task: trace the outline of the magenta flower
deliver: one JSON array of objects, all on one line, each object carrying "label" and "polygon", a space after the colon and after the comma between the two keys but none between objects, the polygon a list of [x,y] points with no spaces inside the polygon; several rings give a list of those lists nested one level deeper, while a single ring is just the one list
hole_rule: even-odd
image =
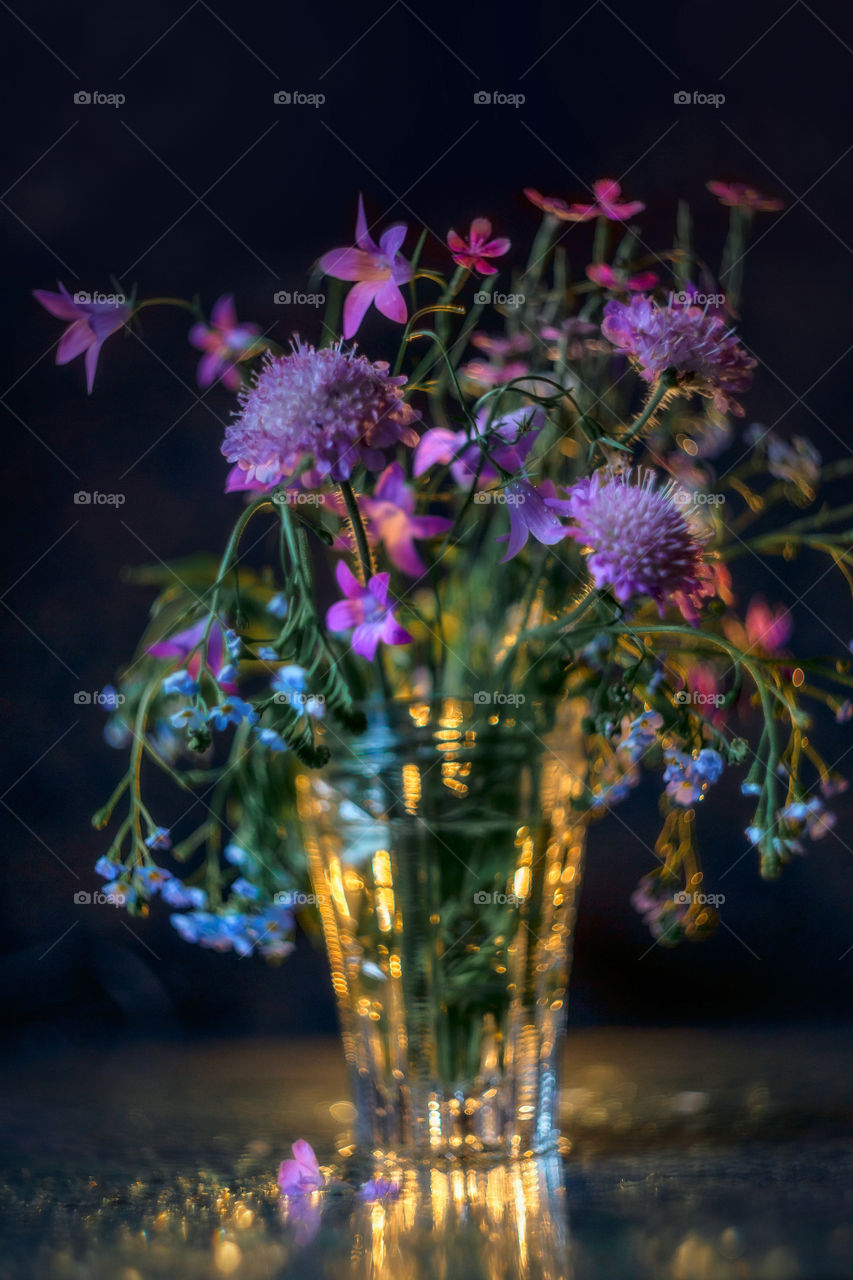
[{"label": "magenta flower", "polygon": [[447,531],[453,522],[443,516],[415,516],[415,494],[413,489],[406,485],[403,470],[399,463],[393,462],[380,474],[373,497],[363,497],[360,501],[361,508],[368,521],[368,536],[383,541],[392,564],[408,575],[419,576],[427,571],[414,545],[414,539],[425,539]]},{"label": "magenta flower", "polygon": [[63,284],[59,281],[59,293],[35,289],[32,294],[51,315],[70,322],[60,338],[57,348],[56,364],[64,365],[85,352],[87,391],[91,394],[100,351],[105,340],[124,325],[132,315],[132,307],[126,303],[82,301],[80,294],[70,295]]},{"label": "magenta flower", "polygon": [[[421,437],[414,455],[413,473],[417,478],[434,465],[449,465],[455,482],[460,487],[469,487],[479,474],[478,488],[498,480],[498,472],[488,459],[481,460],[481,449],[465,430],[454,431],[446,428],[431,428]],[[485,407],[477,416],[477,434],[484,439],[494,460],[503,471],[513,473],[521,469],[545,422],[545,412],[539,407],[525,407],[496,418],[489,427],[489,410]]]},{"label": "magenta flower", "polygon": [[745,650],[769,656],[779,656],[793,633],[793,622],[790,612],[782,605],[771,607],[760,597],[753,597],[748,606],[743,626],[734,618],[725,618],[722,622],[727,638]]},{"label": "magenta flower", "polygon": [[256,338],[261,331],[259,325],[252,323],[238,324],[232,295],[228,294],[219,298],[212,308],[210,326],[198,322],[189,331],[189,340],[192,345],[205,353],[199,362],[197,375],[198,385],[204,389],[220,379],[231,391],[236,391],[242,383],[236,363],[257,351]]},{"label": "magenta flower", "polygon": [[625,221],[644,210],[645,204],[639,201],[627,202],[620,201],[621,185],[613,179],[601,179],[592,184],[595,197],[595,203],[568,203],[557,197],[545,197],[534,188],[525,188],[525,194],[534,204],[545,212],[565,221],[576,222],[585,222],[597,217],[601,217],[611,221]]},{"label": "magenta flower", "polygon": [[332,631],[343,631],[353,629],[352,649],[371,662],[380,641],[389,645],[408,644],[414,639],[398,622],[392,608],[388,608],[389,573],[381,573],[371,577],[366,586],[362,586],[344,561],[339,561],[336,570],[336,579],[345,598],[332,605],[327,612],[326,625]]},{"label": "magenta flower", "polygon": [[538,490],[527,480],[519,478],[508,482],[503,491],[510,522],[510,534],[498,536],[497,541],[508,541],[508,547],[502,563],[511,559],[523,549],[530,535],[544,545],[554,545],[568,535],[568,531],[548,504],[554,497],[553,487],[548,481]]},{"label": "magenta flower", "polygon": [[587,556],[587,564],[597,588],[611,587],[617,600],[624,602],[637,594],[655,599],[662,617],[666,603],[674,602],[688,621],[696,623],[700,601],[714,594],[712,577],[702,555],[702,545],[685,517],[685,506],[674,499],[681,491],[674,481],[659,489],[654,472],[640,469],[637,484],[631,483],[630,472],[619,474],[601,470],[581,479],[568,490],[568,500],[553,500],[548,504],[574,520],[576,527],[565,532],[579,542]]},{"label": "magenta flower", "polygon": [[615,271],[612,266],[602,263],[588,265],[585,273],[590,280],[604,288],[617,292],[641,292],[651,290],[658,284],[659,278],[654,272],[644,272],[631,275]]},{"label": "magenta flower", "polygon": [[784,208],[784,202],[778,198],[765,196],[755,188],[743,183],[727,183],[719,181],[709,181],[706,185],[708,190],[726,207],[736,207],[749,212],[777,212]]},{"label": "magenta flower", "polygon": [[[197,680],[200,673],[202,661],[202,641],[208,618],[203,618],[191,627],[155,643],[147,648],[146,652],[152,657],[177,659],[193,680]],[[223,630],[218,622],[214,622],[207,643],[207,665],[217,675],[223,668],[226,648]],[[235,693],[238,687],[229,679],[220,682],[220,687],[226,692]]]},{"label": "magenta flower", "polygon": [[307,1141],[300,1139],[292,1144],[293,1159],[281,1162],[278,1178],[278,1184],[282,1194],[290,1196],[302,1196],[323,1187],[323,1179],[315,1153]]},{"label": "magenta flower", "polygon": [[627,353],[635,363],[642,379],[655,383],[666,370],[674,373],[685,391],[711,397],[719,410],[742,417],[744,411],[733,395],[748,390],[757,361],[747,354],[719,316],[692,305],[659,305],[650,298],[635,296],[625,303],[612,299],[605,305],[602,332],[607,340]]},{"label": "magenta flower", "polygon": [[458,265],[485,275],[495,274],[497,270],[487,259],[504,256],[512,246],[508,238],[491,238],[492,226],[488,219],[480,217],[473,220],[467,241],[452,229],[448,232],[447,242],[454,262]]},{"label": "magenta flower", "polygon": [[342,280],[356,282],[345,300],[343,336],[348,339],[355,335],[368,308],[373,303],[381,314],[398,323],[405,323],[407,316],[406,304],[399,286],[412,278],[412,267],[399,253],[407,232],[406,224],[394,224],[383,233],[378,246],[369,235],[361,194],[359,198],[356,231],[356,247],[339,247],[324,254],[319,261],[320,268],[326,275]]},{"label": "magenta flower", "polygon": [[338,346],[317,350],[296,340],[290,356],[269,357],[255,376],[251,387],[240,389],[240,415],[226,430],[221,452],[245,475],[243,480],[231,473],[228,488],[272,487],[291,475],[306,458],[313,458],[312,467],[300,477],[305,487],[316,487],[327,477],[339,483],[348,478],[359,463],[374,471],[384,467],[383,449],[398,442],[414,447],[419,437],[410,424],[419,415],[403,401],[401,388],[406,376],[389,377],[387,362],[372,362]]}]

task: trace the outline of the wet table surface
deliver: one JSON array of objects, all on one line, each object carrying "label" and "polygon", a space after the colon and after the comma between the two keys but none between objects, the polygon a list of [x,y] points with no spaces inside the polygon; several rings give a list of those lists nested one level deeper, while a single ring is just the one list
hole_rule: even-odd
[{"label": "wet table surface", "polygon": [[487,1168],[448,1162],[429,1170],[402,1170],[398,1194],[372,1200],[343,1180],[298,1206],[282,1204],[276,1188],[276,1170],[295,1136],[309,1139],[323,1163],[339,1170],[350,1115],[342,1057],[334,1040],[253,1041],[133,1047],[7,1064],[0,1071],[3,1100],[1,1128],[0,1280],[147,1280],[155,1278],[370,1277],[379,1280],[528,1277],[555,1280],[848,1280],[853,1274],[853,1041],[850,1031],[729,1032],[622,1029],[572,1032],[568,1041],[561,1111],[567,1150],[559,1157]]}]

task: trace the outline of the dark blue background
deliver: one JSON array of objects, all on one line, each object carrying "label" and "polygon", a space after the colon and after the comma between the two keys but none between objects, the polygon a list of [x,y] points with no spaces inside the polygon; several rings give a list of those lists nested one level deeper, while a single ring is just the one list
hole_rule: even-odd
[{"label": "dark blue background", "polygon": [[[322,962],[306,943],[284,969],[199,952],[177,940],[161,909],[146,923],[72,901],[75,890],[95,887],[91,868],[104,842],[87,824],[122,767],[101,739],[101,712],[73,704],[74,691],[102,688],[138,639],[149,598],[121,580],[123,566],[221,546],[238,500],[222,496],[221,433],[233,402],[220,387],[199,399],[186,322],[178,313],[145,313],[142,338],[116,336],[104,351],[93,397],[86,398],[81,364],[53,368],[59,325],[31,300],[31,288],[108,289],[113,272],[142,295],[200,293],[205,305],[233,290],[241,317],[257,320],[283,342],[294,329],[313,337],[317,315],[274,306],[274,291],[304,289],[315,257],[351,237],[357,192],[363,191],[372,217],[429,227],[439,238],[483,212],[520,244],[533,234],[539,217],[520,193],[524,184],[578,199],[596,176],[623,176],[628,197],[647,201],[646,241],[669,244],[677,194],[693,202],[700,245],[716,262],[726,219],[703,185],[709,177],[742,178],[785,198],[789,211],[760,221],[748,262],[743,336],[760,361],[749,416],[813,439],[827,457],[849,452],[852,254],[851,242],[853,14],[841,3],[708,3],[416,4],[149,4],[126,9],[98,0],[73,10],[17,0],[0,8],[3,48],[2,276],[7,364],[2,376],[6,539],[0,619],[7,645],[2,694],[5,754],[0,1002],[25,1043],[49,1046],[99,1033],[315,1030],[332,1026],[333,1008]],[[615,816],[594,829],[578,942],[573,1016],[593,1022],[848,1017],[853,983],[853,866],[849,795],[838,802],[839,828],[773,885],[762,884],[742,833],[751,810],[728,779],[700,817],[709,887],[728,896],[716,940],[670,953],[654,947],[627,902],[657,833],[656,785],[650,780]],[[761,581],[769,598],[794,604],[798,645],[813,654],[853,635],[850,601],[841,579],[818,558],[742,566],[744,594]],[[126,493],[122,509],[74,506],[76,489]],[[322,108],[273,105],[278,88],[326,94]],[[474,106],[477,89],[526,94],[522,108]],[[850,750],[849,732],[828,723],[821,739],[830,762]],[[680,88],[727,95],[722,107],[674,105]],[[126,94],[122,107],[74,105],[78,89]],[[578,227],[566,239],[577,271],[588,261],[590,230]],[[388,326],[371,318],[358,337],[379,356]]]}]

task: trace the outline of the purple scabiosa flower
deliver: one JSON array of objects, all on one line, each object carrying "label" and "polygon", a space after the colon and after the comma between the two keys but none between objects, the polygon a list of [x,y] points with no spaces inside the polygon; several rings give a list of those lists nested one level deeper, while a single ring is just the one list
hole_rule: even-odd
[{"label": "purple scabiosa flower", "polygon": [[238,323],[232,295],[222,295],[211,309],[211,324],[196,323],[189,332],[189,340],[192,345],[205,353],[199,363],[197,373],[198,385],[203,389],[220,379],[231,391],[236,391],[242,383],[236,363],[258,352],[256,339],[261,330],[259,325],[254,323]]},{"label": "purple scabiosa flower", "polygon": [[278,1176],[278,1185],[283,1195],[300,1196],[321,1188],[324,1180],[314,1151],[307,1141],[300,1139],[292,1144],[293,1158],[282,1162]]},{"label": "purple scabiosa flower", "polygon": [[736,207],[748,212],[777,212],[784,208],[784,202],[778,198],[765,196],[757,189],[747,184],[737,182],[729,183],[713,180],[706,183],[707,188],[725,207]]},{"label": "purple scabiosa flower", "polygon": [[352,650],[370,661],[374,659],[379,641],[389,645],[408,644],[414,638],[398,623],[393,609],[388,606],[389,573],[380,573],[370,578],[366,586],[362,586],[343,560],[336,566],[336,579],[345,598],[329,607],[326,617],[326,625],[332,632],[353,629]]},{"label": "purple scabiosa flower", "polygon": [[398,323],[406,323],[407,308],[400,286],[412,279],[412,265],[399,253],[408,230],[406,224],[395,224],[382,233],[378,246],[369,235],[362,196],[359,196],[356,230],[356,246],[334,248],[319,259],[320,269],[327,275],[337,279],[356,282],[347,296],[344,308],[344,336],[347,340],[355,335],[371,303],[386,317]]},{"label": "purple scabiosa flower", "polygon": [[567,535],[567,530],[547,502],[553,498],[553,487],[546,482],[539,491],[527,480],[518,478],[510,481],[505,485],[503,492],[509,516],[510,528],[509,534],[499,536],[497,541],[508,541],[508,547],[502,563],[511,559],[523,549],[530,535],[544,545],[554,545]]},{"label": "purple scabiosa flower", "polygon": [[411,424],[419,415],[401,398],[405,376],[390,377],[387,362],[372,362],[338,345],[318,350],[295,339],[291,355],[268,358],[250,386],[240,393],[241,407],[238,418],[227,427],[222,452],[248,480],[268,489],[288,477],[309,457],[313,459],[312,470],[300,476],[305,487],[315,487],[328,478],[337,482],[346,481],[360,462],[370,470],[380,470],[384,464],[383,449],[394,444],[416,445],[419,439]]},{"label": "purple scabiosa flower", "polygon": [[70,322],[60,338],[57,348],[56,364],[63,365],[85,352],[85,363],[87,390],[91,394],[101,347],[107,338],[125,325],[132,315],[132,305],[110,301],[84,301],[80,294],[70,295],[63,284],[59,281],[59,293],[35,289],[34,296],[46,310],[56,317]]},{"label": "purple scabiosa flower", "polygon": [[378,540],[383,543],[392,564],[406,574],[415,577],[425,574],[426,568],[414,544],[415,539],[426,539],[445,532],[451,527],[452,521],[442,516],[415,515],[415,494],[413,489],[406,485],[402,466],[394,461],[379,476],[373,496],[365,496],[360,499],[360,508],[368,521],[367,534],[372,541]]},{"label": "purple scabiosa flower", "polygon": [[674,374],[683,390],[712,398],[718,410],[743,417],[743,409],[733,395],[748,390],[756,363],[744,350],[720,317],[692,304],[683,305],[673,300],[668,305],[660,306],[650,298],[636,296],[625,302],[612,299],[605,305],[602,333],[611,344],[627,353],[635,363],[642,379],[653,384],[666,372]]},{"label": "purple scabiosa flower", "polygon": [[626,202],[620,200],[621,185],[613,179],[600,179],[593,183],[594,203],[576,203],[570,204],[557,197],[546,197],[533,188],[525,188],[525,196],[541,210],[562,220],[573,222],[585,222],[597,217],[601,217],[611,221],[624,221],[643,211],[646,205],[639,201]]},{"label": "purple scabiosa flower", "polygon": [[656,601],[662,617],[666,603],[674,602],[688,621],[695,625],[701,600],[714,594],[712,575],[703,560],[701,542],[691,529],[684,504],[673,501],[679,486],[671,482],[659,488],[653,471],[640,469],[637,484],[631,483],[630,472],[618,474],[600,470],[578,481],[569,491],[568,501],[554,500],[548,504],[572,518],[577,526],[566,533],[576,539],[588,555],[587,564],[597,588],[611,587],[617,600],[624,602],[636,595],[647,595]]},{"label": "purple scabiosa flower", "polygon": [[491,222],[483,217],[473,219],[467,240],[452,229],[448,232],[447,241],[454,263],[483,275],[489,275],[497,273],[497,268],[488,259],[504,256],[509,250],[512,243],[506,238],[492,238],[492,229]]},{"label": "purple scabiosa flower", "polygon": [[496,418],[490,424],[488,408],[481,410],[476,419],[476,437],[463,430],[456,431],[439,427],[428,429],[420,439],[414,456],[413,473],[417,478],[434,465],[449,465],[454,481],[461,487],[469,487],[478,475],[478,488],[498,480],[498,472],[488,459],[483,458],[477,439],[481,439],[496,463],[506,472],[513,473],[521,469],[546,420],[545,412],[538,406],[519,409]]}]

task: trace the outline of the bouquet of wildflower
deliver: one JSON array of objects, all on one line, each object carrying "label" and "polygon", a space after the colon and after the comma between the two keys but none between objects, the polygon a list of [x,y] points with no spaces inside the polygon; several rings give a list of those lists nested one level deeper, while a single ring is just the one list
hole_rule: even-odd
[{"label": "bouquet of wildflower", "polygon": [[[304,865],[294,799],[298,771],[324,766],[324,733],[358,735],[372,703],[444,695],[517,708],[583,698],[588,778],[579,807],[603,816],[638,783],[640,763],[662,772],[662,826],[655,865],[639,884],[634,903],[663,943],[704,936],[714,928],[713,895],[703,893],[696,843],[696,810],[728,765],[743,770],[742,792],[756,804],[745,831],[767,878],[833,824],[824,800],[843,786],[812,745],[806,699],[825,704],[839,721],[851,716],[849,656],[799,662],[787,649],[793,620],[758,597],[740,611],[733,567],[747,555],[823,554],[851,585],[851,504],[834,509],[818,498],[824,484],[851,473],[850,461],[826,467],[811,442],[754,426],[737,431],[756,362],[736,334],[743,254],[753,216],[782,205],[741,184],[707,184],[731,215],[718,274],[694,250],[689,211],[680,205],[673,247],[652,253],[634,223],[645,207],[605,179],[584,204],[526,191],[544,217],[524,266],[509,267],[511,244],[483,217],[432,246],[425,231],[407,255],[405,224],[374,234],[359,198],[354,244],[323,252],[314,270],[329,279],[327,315],[313,344],[295,335],[284,349],[237,316],[231,295],[219,299],[207,320],[198,303],[156,298],[122,304],[80,302],[65,292],[35,294],[48,311],[70,323],[58,346],[59,364],[84,353],[90,392],[102,343],[149,305],[179,305],[191,312],[201,388],[220,380],[237,398],[221,449],[229,468],[223,484],[240,513],[221,555],[139,570],[136,580],[160,588],[137,652],[121,672],[105,734],[112,746],[130,751],[127,771],[94,822],[101,829],[124,812],[97,870],[130,911],[144,914],[159,895],[183,938],[220,950],[286,956],[304,894]],[[163,821],[142,795],[149,769],[166,773],[202,821]],[[393,363],[371,358],[354,341],[371,307],[386,319]],[[576,223],[593,224],[581,271],[568,259],[563,230]]]}]

